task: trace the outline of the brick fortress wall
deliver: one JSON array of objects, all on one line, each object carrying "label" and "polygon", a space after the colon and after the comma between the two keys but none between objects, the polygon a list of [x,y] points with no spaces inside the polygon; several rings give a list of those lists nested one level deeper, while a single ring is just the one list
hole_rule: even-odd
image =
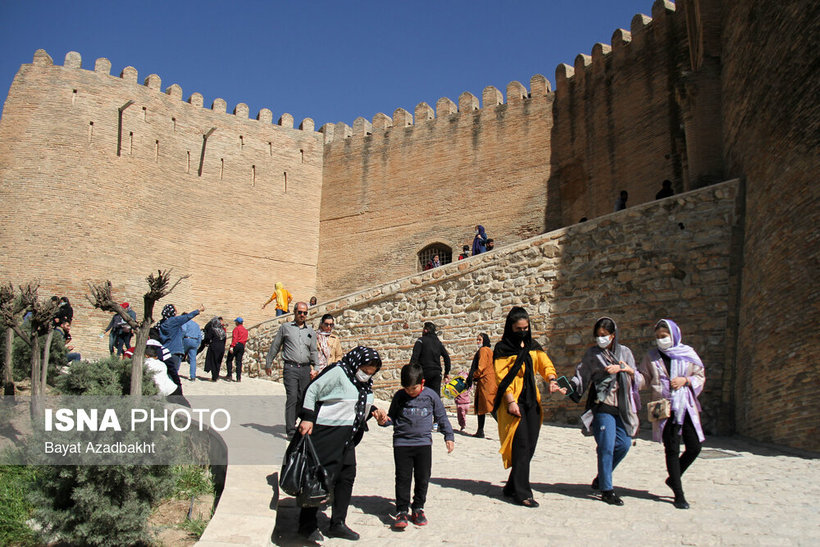
[{"label": "brick fortress wall", "polygon": [[343,123],[324,126],[325,144],[320,240],[319,283],[323,300],[419,271],[417,253],[431,243],[443,243],[451,248],[455,259],[463,246],[472,242],[475,224],[483,224],[498,246],[513,243],[543,232],[549,164],[552,98],[547,80],[538,74],[531,79],[529,92],[521,83],[512,82],[506,88],[506,103],[500,90],[489,86],[483,91],[481,107],[478,98],[467,91],[460,96],[457,104],[447,98],[438,99],[435,109],[423,102],[412,113],[400,108],[390,117],[379,112],[371,121],[358,117],[352,128]]},{"label": "brick fortress wall", "polygon": [[[719,95],[700,94],[697,104],[686,100],[687,92],[694,93],[693,76],[683,76],[689,57],[685,19],[673,3],[659,0],[654,3],[651,18],[640,13],[632,19],[631,30],[618,29],[612,34],[611,44],[596,43],[589,55],[579,53],[572,66],[564,64],[557,66],[550,182],[547,227],[551,229],[577,222],[582,217],[592,218],[611,212],[621,189],[629,191],[629,206],[653,200],[664,179],[670,179],[677,193],[723,180],[719,141],[720,128]],[[709,78],[698,78],[699,91],[709,84],[716,86],[718,75],[709,73]],[[717,140],[704,138],[703,134],[716,136]]]},{"label": "brick fortress wall", "polygon": [[817,404],[816,385],[820,372],[815,336],[820,310],[820,289],[816,278],[820,267],[820,185],[816,182],[820,171],[820,104],[817,99],[820,80],[816,39],[820,32],[818,4],[810,1],[764,2],[732,1],[726,4],[722,39],[723,49],[724,141],[727,170],[744,181],[746,197],[742,278],[735,400],[737,431],[760,440],[820,451],[820,409]]},{"label": "brick fortress wall", "polygon": [[[594,342],[591,333],[594,322],[602,315],[611,315],[621,327],[621,342],[630,347],[639,361],[651,344],[653,324],[662,317],[674,318],[681,326],[685,342],[695,347],[706,363],[707,385],[701,400],[705,407],[704,419],[710,433],[729,432],[721,423],[728,387],[724,374],[732,341],[727,336],[727,324],[732,318],[727,299],[738,279],[733,277],[732,232],[741,220],[737,213],[738,183],[730,181],[564,228],[475,257],[378,286],[328,302],[310,311],[313,325],[325,311],[334,314],[345,351],[361,344],[378,348],[386,365],[376,378],[376,392],[383,400],[400,387],[399,370],[409,359],[424,321],[434,321],[439,328],[439,336],[452,356],[454,373],[468,368],[476,348],[476,334],[486,331],[495,344],[502,334],[505,316],[513,305],[523,305],[531,314],[537,341],[541,342],[561,375],[571,375],[587,347]],[[251,327],[246,359],[262,363],[281,319]],[[556,396],[544,398],[547,419],[561,423],[574,422],[584,409]]]},{"label": "brick fortress wall", "polygon": [[[96,336],[107,324],[110,316],[88,308],[85,281],[111,279],[117,299],[130,301],[141,316],[146,274],[157,268],[173,268],[175,273],[192,275],[166,300],[187,311],[204,302],[206,319],[216,314],[260,320],[272,315],[258,309],[272,292],[274,282],[281,279],[297,298],[307,299],[315,290],[322,164],[322,135],[313,131],[313,120],[304,120],[302,130],[294,129],[292,117],[286,113],[275,126],[269,109],[261,109],[257,120],[248,120],[248,106],[239,103],[230,116],[223,99],[214,99],[212,109],[203,109],[203,95],[194,92],[185,103],[179,85],[170,85],[163,94],[159,76],[150,74],[140,86],[135,68],[126,66],[120,77],[110,76],[110,61],[98,58],[93,71],[82,70],[80,55],[70,51],[63,66],[54,66],[49,55],[40,49],[31,64],[23,65],[12,83],[0,126],[0,223],[0,279],[18,282],[34,278],[41,279],[43,296],[68,295],[75,308],[74,343],[86,357],[107,354],[107,341]],[[123,111],[120,153],[118,157],[118,109],[133,100]],[[212,130],[207,141],[200,177],[203,136]],[[290,211],[300,210],[301,223],[293,224]]]}]

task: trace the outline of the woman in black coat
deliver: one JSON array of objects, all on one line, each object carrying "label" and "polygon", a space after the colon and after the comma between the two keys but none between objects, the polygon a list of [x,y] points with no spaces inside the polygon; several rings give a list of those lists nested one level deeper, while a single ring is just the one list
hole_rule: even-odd
[{"label": "woman in black coat", "polygon": [[213,383],[218,380],[222,359],[225,353],[226,337],[226,331],[225,324],[222,317],[214,317],[209,322],[204,329],[204,333],[203,344],[208,346],[204,371],[211,373]]}]

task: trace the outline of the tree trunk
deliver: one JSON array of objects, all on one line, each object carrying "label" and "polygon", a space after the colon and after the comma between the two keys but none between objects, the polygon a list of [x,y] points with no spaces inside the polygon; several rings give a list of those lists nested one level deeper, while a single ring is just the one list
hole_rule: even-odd
[{"label": "tree trunk", "polygon": [[43,350],[43,355],[41,367],[41,375],[40,392],[44,394],[47,382],[48,368],[50,357],[50,349],[52,340],[54,333],[54,329],[49,329]]},{"label": "tree trunk", "polygon": [[143,365],[146,344],[149,338],[149,332],[151,325],[150,321],[143,321],[142,325],[135,332],[136,335],[134,349],[134,353],[132,357],[132,364],[130,394],[132,398],[139,399],[142,393]]},{"label": "tree trunk", "polygon": [[4,395],[10,396],[14,396],[13,365],[12,359],[14,334],[12,328],[7,328],[5,335],[6,339],[5,343],[4,370]]},{"label": "tree trunk", "polygon": [[31,326],[33,334],[31,338],[31,400],[30,404],[32,420],[42,415],[42,399],[40,389],[40,357],[39,338],[37,335],[37,327],[33,323]]}]

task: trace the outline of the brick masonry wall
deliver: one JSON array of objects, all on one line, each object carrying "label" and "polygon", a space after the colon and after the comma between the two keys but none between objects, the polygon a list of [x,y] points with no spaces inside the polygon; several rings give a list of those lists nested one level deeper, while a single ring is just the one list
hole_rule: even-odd
[{"label": "brick masonry wall", "polygon": [[582,217],[592,218],[612,212],[621,189],[629,192],[629,205],[635,205],[653,200],[664,179],[670,179],[677,193],[723,179],[719,153],[715,167],[715,153],[719,146],[701,136],[720,133],[720,115],[707,116],[719,106],[719,94],[700,93],[696,100],[687,100],[688,95],[696,95],[711,80],[702,77],[694,84],[681,76],[688,68],[689,58],[685,18],[672,3],[659,0],[654,3],[651,17],[639,13],[632,20],[630,30],[616,29],[609,44],[596,43],[590,55],[578,54],[572,67],[564,63],[557,68],[550,180],[547,228],[552,229],[577,222]]},{"label": "brick masonry wall", "polygon": [[[274,282],[281,279],[297,298],[307,299],[315,290],[322,163],[322,135],[310,130],[295,130],[285,114],[284,126],[271,125],[271,111],[260,111],[260,120],[248,120],[247,106],[237,105],[235,116],[225,113],[225,102],[216,98],[213,109],[202,109],[202,96],[196,93],[185,103],[178,85],[161,92],[159,77],[151,74],[140,86],[135,69],[126,67],[122,77],[109,76],[110,62],[97,60],[98,71],[80,70],[81,61],[77,53],[67,55],[65,66],[53,66],[46,52],[37,52],[33,64],[23,65],[11,85],[0,128],[0,279],[18,283],[34,278],[41,279],[43,296],[67,294],[75,307],[74,344],[85,357],[107,355],[107,340],[97,336],[107,325],[110,316],[89,308],[84,298],[87,280],[111,279],[117,299],[130,301],[141,316],[146,275],[158,268],[173,268],[176,274],[191,274],[167,300],[186,312],[204,302],[206,309],[202,323],[215,314],[258,321],[272,316],[272,307],[263,312],[258,308],[272,294]],[[135,101],[123,111],[122,155],[117,157],[118,109],[129,101]],[[216,128],[208,139],[201,177],[198,173],[204,133]],[[287,192],[284,186],[284,172],[288,174]]]},{"label": "brick masonry wall", "polygon": [[457,113],[455,103],[446,98],[438,100],[437,113],[424,103],[415,108],[415,118],[399,108],[391,118],[378,114],[371,123],[360,117],[352,130],[344,124],[324,129],[330,141],[325,145],[319,263],[320,296],[325,299],[419,271],[417,253],[431,243],[443,243],[452,248],[455,259],[464,244],[471,244],[475,225],[482,224],[500,247],[544,232],[547,182],[549,177],[550,133],[552,122],[552,95],[543,76],[534,76],[531,82],[531,92],[515,81],[508,86],[506,104],[499,89],[485,88],[480,109],[478,98],[466,93],[460,97]]},{"label": "brick masonry wall", "polygon": [[745,181],[746,207],[745,235],[735,398],[737,431],[757,439],[820,452],[820,409],[817,404],[816,383],[820,373],[815,332],[820,320],[820,288],[816,279],[820,266],[820,186],[816,183],[820,167],[820,106],[816,97],[820,86],[816,38],[820,33],[817,3],[808,1],[766,2],[731,1],[726,4],[723,37],[724,140],[727,169]]},{"label": "brick masonry wall", "polygon": [[[326,303],[312,310],[312,323],[327,311],[334,313],[345,351],[360,344],[378,348],[386,365],[376,378],[376,394],[387,399],[399,386],[399,368],[407,363],[425,320],[437,323],[441,338],[452,356],[454,373],[468,368],[476,348],[476,334],[487,331],[494,343],[500,339],[506,314],[513,305],[522,305],[531,313],[535,334],[562,375],[570,375],[586,349],[593,341],[590,330],[599,316],[610,315],[620,324],[622,342],[640,359],[650,346],[653,324],[662,317],[674,318],[681,326],[685,341],[699,352],[707,366],[707,383],[702,399],[707,430],[716,433],[723,410],[727,346],[734,341],[727,339],[728,302],[736,281],[732,276],[732,230],[740,221],[736,210],[737,184],[736,180],[604,216],[589,222],[561,229],[444,267],[410,276]],[[252,327],[246,358],[262,362],[280,321],[273,321]],[[559,422],[575,422],[582,409],[557,396],[544,396],[547,419]]]}]

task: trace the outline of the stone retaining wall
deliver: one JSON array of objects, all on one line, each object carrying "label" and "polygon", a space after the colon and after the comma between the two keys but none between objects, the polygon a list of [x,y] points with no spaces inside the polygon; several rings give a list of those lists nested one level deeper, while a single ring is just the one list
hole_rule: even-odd
[{"label": "stone retaining wall", "polygon": [[[680,324],[685,342],[698,350],[707,366],[707,383],[703,398],[707,431],[718,432],[721,413],[729,410],[730,386],[723,386],[728,355],[733,353],[730,324],[736,320],[729,304],[736,280],[732,248],[733,231],[740,221],[737,212],[738,182],[732,181],[642,205],[538,236],[514,245],[356,293],[323,304],[311,310],[311,324],[315,324],[322,313],[333,312],[345,351],[361,343],[379,349],[385,366],[377,376],[376,395],[386,399],[399,387],[399,368],[407,363],[424,321],[434,321],[453,360],[453,372],[467,369],[476,350],[476,334],[486,331],[494,343],[500,339],[506,314],[513,305],[523,305],[531,314],[535,337],[542,343],[561,375],[571,375],[586,348],[592,343],[592,325],[602,314],[614,317],[621,330],[621,340],[639,359],[650,346],[653,324],[661,317],[673,318]],[[246,359],[264,362],[264,357],[281,319],[251,326]],[[544,396],[545,418],[557,422],[574,422],[582,409],[560,396]]]}]

